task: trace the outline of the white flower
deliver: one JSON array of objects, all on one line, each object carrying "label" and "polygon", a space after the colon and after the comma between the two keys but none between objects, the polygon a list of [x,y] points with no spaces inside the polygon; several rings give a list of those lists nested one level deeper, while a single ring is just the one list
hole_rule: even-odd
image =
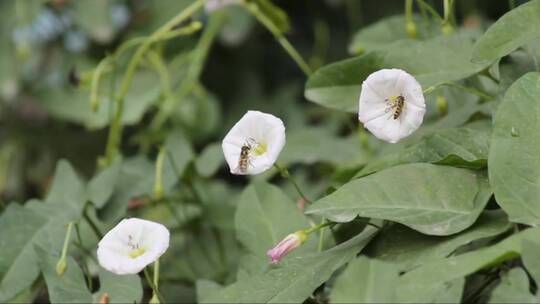
[{"label": "white flower", "polygon": [[157,260],[168,248],[170,235],[168,229],[161,224],[146,220],[134,218],[124,219],[104,236],[98,245],[97,253],[99,264],[109,271],[119,275],[128,274],[135,274],[141,271],[149,264]]},{"label": "white flower", "polygon": [[363,82],[359,102],[359,109],[358,118],[371,133],[380,139],[384,140],[391,143],[395,143],[408,136],[421,126],[426,109],[425,102],[421,86],[414,77],[402,70],[398,69],[384,69],[373,73]]},{"label": "white flower", "polygon": [[272,115],[257,111],[248,111],[232,128],[224,138],[222,144],[223,152],[232,174],[243,175],[252,175],[261,173],[271,168],[277,159],[285,143],[285,128],[283,122],[278,118]]},{"label": "white flower", "polygon": [[206,0],[205,5],[205,12],[208,14],[221,9],[227,6],[241,3],[241,0]]}]

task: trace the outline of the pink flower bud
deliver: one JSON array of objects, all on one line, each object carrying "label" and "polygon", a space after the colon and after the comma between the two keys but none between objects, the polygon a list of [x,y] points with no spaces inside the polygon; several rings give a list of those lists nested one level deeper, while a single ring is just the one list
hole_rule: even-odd
[{"label": "pink flower bud", "polygon": [[296,232],[288,235],[273,248],[267,251],[267,255],[270,259],[272,264],[278,263],[282,258],[295,249],[301,245],[306,240],[307,236],[305,232],[301,231]]}]

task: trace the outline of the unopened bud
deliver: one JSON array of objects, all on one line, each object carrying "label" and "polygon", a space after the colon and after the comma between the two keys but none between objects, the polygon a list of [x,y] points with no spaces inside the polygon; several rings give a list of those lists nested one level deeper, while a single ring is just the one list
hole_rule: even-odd
[{"label": "unopened bud", "polygon": [[307,234],[303,231],[298,231],[288,235],[273,248],[267,251],[267,255],[270,259],[272,264],[276,264],[284,257],[289,253],[295,249],[303,244],[307,238]]},{"label": "unopened bud", "polygon": [[59,260],[56,265],[56,272],[58,276],[62,276],[65,272],[67,268],[67,266],[66,257],[62,256]]},{"label": "unopened bud", "polygon": [[436,100],[437,106],[440,116],[444,116],[447,114],[448,110],[448,103],[446,99],[443,95],[438,95]]},{"label": "unopened bud", "polygon": [[451,35],[454,31],[452,25],[446,22],[442,24],[442,33],[445,35]]},{"label": "unopened bud", "polygon": [[411,21],[410,21],[406,23],[406,31],[409,37],[414,39],[417,38],[417,31],[415,23]]},{"label": "unopened bud", "polygon": [[149,302],[151,304],[160,304],[159,298],[157,296],[155,292],[154,292],[152,297]]}]

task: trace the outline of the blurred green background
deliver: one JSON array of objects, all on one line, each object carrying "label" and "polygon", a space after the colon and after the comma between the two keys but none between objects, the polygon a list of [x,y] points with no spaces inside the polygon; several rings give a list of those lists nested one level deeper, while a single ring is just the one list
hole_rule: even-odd
[{"label": "blurred green background", "polygon": [[[106,54],[112,53],[124,40],[149,34],[190,3],[185,0],[74,0],[6,0],[0,2],[0,105],[0,188],[2,201],[20,200],[43,195],[57,159],[66,157],[82,174],[91,175],[95,168],[97,159],[104,151],[111,109],[107,89],[109,81],[103,79],[99,96],[102,105],[97,113],[92,112],[89,101],[89,75]],[[333,134],[347,135],[353,129],[354,117],[332,121],[332,117],[341,115],[311,104],[302,97],[306,78],[269,32],[241,7],[229,7],[224,10],[225,17],[203,63],[199,96],[188,96],[176,110],[166,130],[182,128],[197,153],[204,150],[209,143],[218,142],[231,125],[248,109],[268,111],[284,119],[288,129],[297,130],[308,125],[322,126]],[[289,16],[290,28],[287,37],[313,68],[347,57],[347,49],[353,35],[357,30],[386,16],[403,13],[403,1],[319,0],[275,1]],[[128,156],[141,152],[152,153],[152,147],[144,144],[159,135],[146,133],[148,124],[164,97],[158,73],[146,64],[138,71],[128,94],[123,121],[127,128],[124,134],[123,151]],[[190,54],[202,34],[198,33],[171,40],[163,47],[164,58],[173,87],[178,87],[190,64]],[[479,20],[479,26],[497,18],[509,9],[509,1],[463,1],[455,1],[458,22]],[[195,19],[207,24],[210,16],[201,12]],[[441,11],[443,1],[426,1]],[[227,169],[221,166],[220,176],[228,179]],[[74,86],[73,78],[78,78],[79,84]],[[127,53],[122,60],[130,59]]]},{"label": "blurred green background", "polygon": [[[117,174],[106,198],[94,197],[95,216],[104,232],[123,216],[135,216],[164,223],[172,232],[171,247],[164,260],[162,292],[169,301],[194,301],[195,282],[227,284],[246,274],[237,258],[244,254],[235,239],[234,218],[238,195],[249,179],[229,174],[221,150],[221,138],[247,110],[260,110],[281,117],[287,128],[287,144],[278,161],[289,168],[309,198],[320,197],[347,181],[364,166],[376,151],[394,148],[380,142],[360,129],[356,115],[324,108],[304,98],[305,75],[268,30],[241,6],[230,6],[212,13],[201,11],[178,28],[197,21],[203,24],[201,30],[156,44],[138,67],[126,97],[122,122],[124,129],[121,144],[123,159],[121,172]],[[65,158],[86,181],[97,173],[98,161],[105,151],[110,123],[114,116],[113,100],[127,65],[136,48],[127,49],[115,62],[115,70],[107,67],[95,91],[91,82],[100,62],[117,51],[126,41],[149,35],[193,2],[181,0],[2,0],[0,6],[0,208],[3,212],[13,202],[22,202],[69,190],[74,179],[64,178],[72,172],[59,165],[60,187],[51,186],[57,161]],[[404,0],[279,0],[272,2],[281,15],[287,38],[314,70],[329,63],[350,57],[361,51],[354,39],[355,33],[386,17],[404,14]],[[455,0],[455,28],[481,33],[511,7],[526,1],[486,0]],[[153,200],[155,161],[160,146],[166,146],[173,164],[164,164],[165,200]],[[450,110],[477,104],[477,98],[453,88],[444,88],[437,94],[446,96]],[[428,106],[425,128],[445,114],[438,113],[435,94],[425,96]],[[255,178],[269,179],[292,197],[298,197],[291,185],[271,171]],[[405,36],[401,17],[396,17],[396,26],[374,31],[379,36]],[[159,128],[151,127],[157,113],[168,103],[174,104],[169,117]],[[21,286],[22,299],[47,299],[40,280],[28,296]],[[491,123],[486,119],[469,119],[469,115],[483,116],[475,110],[453,126],[467,122],[480,127]],[[88,235],[87,250],[94,251],[97,240],[88,227],[81,224],[84,236]],[[428,4],[442,14],[443,1],[428,0]],[[64,227],[55,234],[57,251],[64,236]],[[376,45],[362,45],[365,52]],[[100,104],[95,112],[91,100]],[[475,77],[466,81],[480,82]],[[501,78],[502,87],[508,84]],[[524,74],[516,68],[516,75]]]}]

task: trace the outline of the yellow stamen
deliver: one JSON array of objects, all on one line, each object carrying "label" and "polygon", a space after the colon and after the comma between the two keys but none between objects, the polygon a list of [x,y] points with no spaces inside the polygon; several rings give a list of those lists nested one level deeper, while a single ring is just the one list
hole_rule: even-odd
[{"label": "yellow stamen", "polygon": [[268,148],[266,143],[258,143],[253,150],[254,155],[257,156],[264,155],[262,154],[266,153],[267,149]]},{"label": "yellow stamen", "polygon": [[144,254],[145,253],[145,249],[141,247],[142,248],[138,248],[129,253],[129,257],[133,259],[134,259]]}]

